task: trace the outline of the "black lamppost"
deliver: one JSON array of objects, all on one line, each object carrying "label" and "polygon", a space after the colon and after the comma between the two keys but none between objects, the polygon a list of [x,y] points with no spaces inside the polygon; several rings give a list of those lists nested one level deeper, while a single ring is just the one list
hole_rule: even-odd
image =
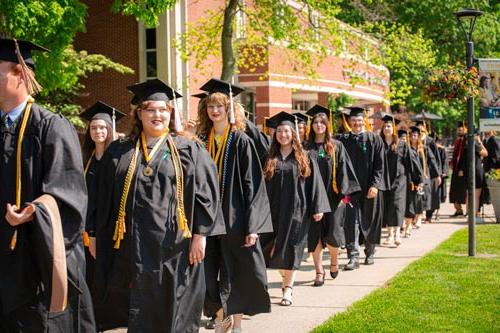
[{"label": "black lamppost", "polygon": [[[476,256],[476,238],[475,225],[476,221],[475,192],[475,161],[474,114],[474,98],[470,95],[467,100],[467,140],[468,146],[467,152],[468,188],[468,207],[467,211],[468,217],[468,252],[469,256]],[[476,19],[484,13],[475,9],[463,9],[454,13],[459,23],[465,34],[466,40],[466,59],[467,69],[471,69],[473,67],[474,57],[473,58],[474,45],[472,39],[472,35],[474,30]]]}]

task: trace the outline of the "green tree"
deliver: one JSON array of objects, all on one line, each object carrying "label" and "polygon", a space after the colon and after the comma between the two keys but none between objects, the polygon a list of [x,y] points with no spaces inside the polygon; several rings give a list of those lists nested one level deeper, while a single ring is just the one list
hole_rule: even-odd
[{"label": "green tree", "polygon": [[[251,71],[265,64],[274,46],[285,52],[285,57],[291,71],[299,70],[310,77],[317,77],[316,67],[327,57],[346,51],[360,56],[357,60],[370,60],[378,54],[378,50],[370,43],[364,43],[357,34],[340,23],[335,16],[339,13],[338,0],[303,0],[295,1],[296,7],[283,0],[225,0],[217,9],[207,12],[205,16],[189,26],[186,33],[180,39],[177,44],[186,59],[190,58],[198,71],[204,72],[204,61],[212,57],[222,59],[221,79],[230,80],[233,74],[240,69]],[[157,25],[158,16],[176,3],[172,0],[149,0],[131,1],[117,1],[115,8],[125,15],[133,15],[147,25]],[[238,24],[239,20],[245,21],[242,25]],[[351,43],[344,43],[348,38]]]},{"label": "green tree", "polygon": [[[500,57],[500,5],[499,1],[477,0],[473,1],[463,0],[408,0],[404,1],[392,0],[341,0],[338,18],[365,31],[380,34],[379,27],[399,27],[388,35],[384,33],[378,37],[384,40],[385,48],[384,62],[391,72],[391,90],[392,102],[404,104],[411,110],[417,111],[423,109],[443,115],[450,121],[437,123],[437,128],[444,129],[455,126],[452,120],[464,118],[466,108],[462,100],[437,100],[431,101],[423,99],[422,89],[417,80],[435,68],[445,68],[449,65],[464,66],[465,55],[464,34],[452,13],[462,8],[476,8],[482,10],[485,14],[477,20],[474,36],[476,58]],[[422,46],[422,52],[417,51]],[[403,41],[398,37],[404,37]],[[408,82],[403,81],[406,77]]]},{"label": "green tree", "polygon": [[37,78],[44,89],[36,99],[52,111],[66,115],[75,125],[83,125],[77,116],[80,110],[79,106],[74,104],[74,100],[83,86],[80,80],[90,73],[110,69],[123,73],[134,73],[130,68],[116,63],[102,55],[96,54],[89,54],[85,51],[77,51],[73,49],[72,44],[76,33],[85,29],[86,6],[77,0],[25,0],[21,1],[0,1],[0,35],[33,41],[50,49],[51,53],[41,54],[35,53]]}]

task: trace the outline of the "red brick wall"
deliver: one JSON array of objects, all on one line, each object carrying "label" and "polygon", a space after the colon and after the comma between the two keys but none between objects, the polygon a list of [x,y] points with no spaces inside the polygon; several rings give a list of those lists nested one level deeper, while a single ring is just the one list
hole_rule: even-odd
[{"label": "red brick wall", "polygon": [[[126,113],[128,112],[129,103],[132,95],[126,90],[126,86],[137,82],[139,76],[138,39],[138,25],[134,18],[111,13],[111,1],[93,0],[82,1],[88,6],[87,31],[76,36],[74,45],[76,50],[85,50],[91,53],[103,54],[112,60],[132,68],[136,74],[123,75],[111,70],[105,70],[101,73],[91,73],[83,82],[86,87],[77,102],[85,108],[100,100],[113,106]],[[129,127],[130,117],[128,117],[118,123],[118,129],[123,132]]]}]

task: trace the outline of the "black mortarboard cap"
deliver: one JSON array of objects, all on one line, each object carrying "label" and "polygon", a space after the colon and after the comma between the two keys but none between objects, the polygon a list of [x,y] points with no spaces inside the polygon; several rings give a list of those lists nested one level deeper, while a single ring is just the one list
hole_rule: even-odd
[{"label": "black mortarboard cap", "polygon": [[296,117],[288,112],[282,111],[272,117],[268,118],[268,127],[272,128],[276,128],[281,125],[288,125],[295,129],[295,121]]},{"label": "black mortarboard cap", "polygon": [[115,108],[114,108],[100,101],[98,101],[93,105],[88,108],[78,115],[85,120],[90,121],[98,119],[108,122],[111,126],[112,122],[113,111],[114,112],[116,121],[118,121],[126,115]]},{"label": "black mortarboard cap", "polygon": [[408,133],[407,134],[407,129],[399,129],[398,132],[398,137],[401,138],[402,136],[406,136]]},{"label": "black mortarboard cap", "polygon": [[[34,61],[32,57],[32,51],[50,52],[49,50],[41,46],[31,42],[22,40],[17,40],[17,44],[18,44],[21,55],[27,65],[34,69],[35,65]],[[0,61],[6,61],[15,63],[19,63],[19,61],[16,52],[15,40],[8,38],[0,38]]]},{"label": "black mortarboard cap", "polygon": [[396,125],[400,123],[400,120],[399,120],[392,115],[391,114],[387,114],[385,115],[380,119],[384,122],[392,122],[394,121]]},{"label": "black mortarboard cap", "polygon": [[233,98],[245,90],[244,88],[230,83],[228,82],[213,78],[212,78],[201,87],[200,90],[208,92],[209,94],[218,93],[216,92],[222,93],[228,96],[229,96],[230,90],[231,89],[232,94]]},{"label": "black mortarboard cap", "polygon": [[418,126],[422,125],[426,126],[425,122],[421,120],[419,120],[415,122],[415,125]]},{"label": "black mortarboard cap", "polygon": [[201,92],[203,93],[194,94],[190,96],[195,97],[201,99],[205,98],[209,95],[208,94],[207,92]]},{"label": "black mortarboard cap", "polygon": [[365,109],[361,107],[345,107],[348,111],[347,115],[350,117],[353,116],[353,117],[362,115],[363,117],[365,113]]},{"label": "black mortarboard cap", "polygon": [[292,115],[297,117],[298,123],[307,123],[309,116],[301,112],[294,112]]},{"label": "black mortarboard cap", "polygon": [[310,109],[306,112],[306,114],[312,117],[314,117],[318,114],[323,113],[327,116],[328,119],[330,116],[330,110],[326,107],[316,104]]},{"label": "black mortarboard cap", "polygon": [[410,132],[412,133],[416,133],[420,134],[421,132],[420,128],[416,126],[411,126],[410,128]]},{"label": "black mortarboard cap", "polygon": [[141,98],[136,95],[134,95],[130,102],[131,105],[138,106],[141,102]]},{"label": "black mortarboard cap", "polygon": [[175,98],[179,98],[183,96],[175,91],[169,86],[162,81],[158,79],[154,79],[152,80],[148,80],[144,82],[135,84],[126,88],[137,96],[143,101],[169,101],[174,99],[174,92],[175,94]]},{"label": "black mortarboard cap", "polygon": [[464,127],[466,127],[465,121],[461,121],[457,122],[457,128]]}]

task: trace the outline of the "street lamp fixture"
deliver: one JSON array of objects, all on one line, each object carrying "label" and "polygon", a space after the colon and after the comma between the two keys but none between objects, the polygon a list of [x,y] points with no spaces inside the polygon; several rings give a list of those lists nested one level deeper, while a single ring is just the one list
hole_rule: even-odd
[{"label": "street lamp fixture", "polygon": [[[474,110],[474,99],[472,95],[470,95],[467,100],[467,121],[468,125],[467,132],[467,168],[468,172],[467,187],[467,191],[468,205],[467,209],[468,223],[468,252],[469,256],[476,256],[476,232],[475,228],[476,220],[475,193],[475,165]],[[467,69],[471,69],[473,66],[474,57],[473,56],[474,46],[472,38],[473,32],[475,27],[476,19],[484,13],[475,9],[463,9],[454,13],[461,27],[465,34],[466,40],[466,59]]]}]

